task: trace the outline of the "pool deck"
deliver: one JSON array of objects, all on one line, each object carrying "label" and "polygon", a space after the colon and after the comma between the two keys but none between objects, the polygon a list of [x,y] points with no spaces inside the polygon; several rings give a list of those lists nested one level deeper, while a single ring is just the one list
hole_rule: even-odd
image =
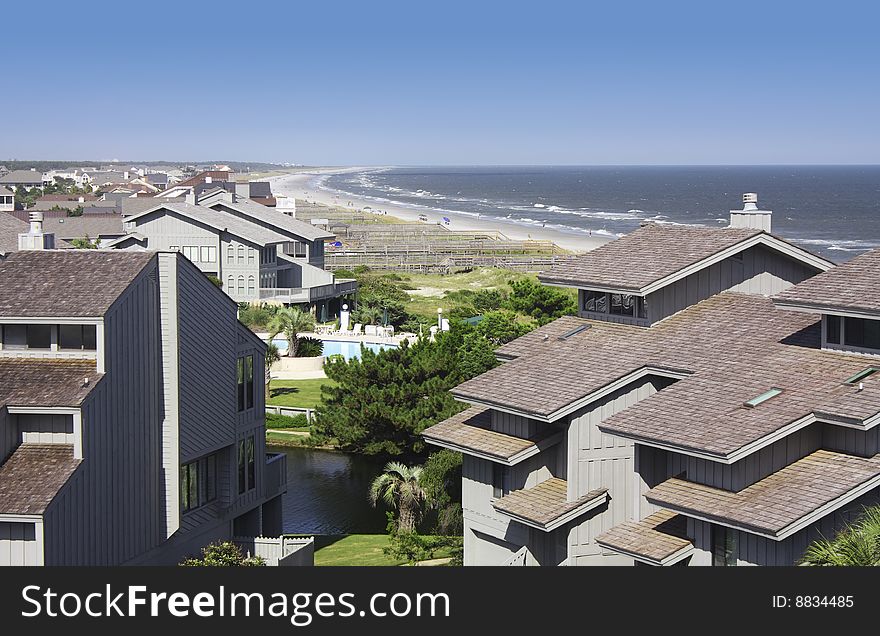
[{"label": "pool deck", "polygon": [[[415,339],[417,334],[405,333],[388,337],[384,336],[359,334],[361,335],[355,335],[348,333],[334,333],[330,334],[310,332],[302,332],[297,334],[300,337],[306,337],[319,340],[325,340],[341,342],[351,342],[369,344],[382,344],[398,346],[406,339]],[[269,340],[269,333],[265,332],[256,332],[256,336],[263,340],[264,342]],[[286,340],[286,337],[282,334],[278,334],[275,338]]]}]

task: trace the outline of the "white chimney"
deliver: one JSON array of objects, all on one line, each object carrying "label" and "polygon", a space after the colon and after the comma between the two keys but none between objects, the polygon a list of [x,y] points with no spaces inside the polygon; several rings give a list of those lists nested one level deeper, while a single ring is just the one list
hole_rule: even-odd
[{"label": "white chimney", "polygon": [[290,216],[295,217],[296,215],[296,201],[294,197],[291,197],[276,195],[276,209]]},{"label": "white chimney", "polygon": [[55,236],[51,233],[44,233],[42,225],[44,214],[40,211],[31,211],[29,214],[30,227],[28,233],[19,234],[19,251],[34,250],[54,249],[55,245]]},{"label": "white chimney", "polygon": [[128,171],[124,171],[123,174],[123,179],[126,181],[130,180],[129,179],[129,173]]},{"label": "white chimney", "polygon": [[743,202],[743,210],[730,210],[730,227],[735,228],[748,228],[762,230],[768,233],[771,233],[771,221],[772,211],[759,209],[757,203],[757,193],[744,193],[742,198]]},{"label": "white chimney", "polygon": [[211,176],[206,176],[205,179],[205,183],[207,184],[211,184],[212,182],[213,181]]}]

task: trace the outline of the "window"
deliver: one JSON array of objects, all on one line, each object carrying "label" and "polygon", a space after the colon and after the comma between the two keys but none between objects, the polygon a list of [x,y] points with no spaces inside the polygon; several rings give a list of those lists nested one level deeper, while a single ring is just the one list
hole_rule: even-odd
[{"label": "window", "polygon": [[211,262],[210,257],[209,251],[211,249],[207,246],[201,246],[199,249],[199,257],[201,262]]},{"label": "window", "polygon": [[643,319],[648,319],[648,303],[647,298],[643,297],[637,297],[638,314],[638,318]]},{"label": "window", "polygon": [[27,325],[26,329],[27,337],[27,349],[47,349],[51,348],[51,325],[37,324],[35,325]]},{"label": "window", "polygon": [[238,248],[238,262],[242,265],[245,261],[245,248],[243,245],[239,245]]},{"label": "window", "polygon": [[782,393],[782,389],[776,388],[771,388],[771,389],[745,402],[743,406],[750,407],[755,407],[764,402]]},{"label": "window", "polygon": [[60,349],[69,350],[96,350],[96,325],[58,325],[59,332],[58,343]]},{"label": "window", "polygon": [[255,399],[254,367],[254,356],[250,355],[237,360],[237,386],[238,408],[238,412],[253,408]]},{"label": "window", "polygon": [[27,348],[27,327],[24,325],[5,325],[3,328],[2,339],[3,337],[3,348],[18,350]]},{"label": "window", "polygon": [[230,294],[235,292],[235,281],[234,277],[230,275],[229,277],[228,275],[227,285],[227,289]]},{"label": "window", "polygon": [[205,505],[217,499],[217,453],[208,456],[181,466],[181,509],[186,512]]},{"label": "window", "polygon": [[584,297],[584,311],[603,313],[607,313],[607,294],[603,292],[598,292],[586,290]]},{"label": "window", "polygon": [[825,315],[826,337],[826,341],[831,344],[840,344],[841,340],[840,336],[841,326],[841,320],[840,316],[832,315]]},{"label": "window", "polygon": [[284,247],[287,255],[301,258],[307,256],[307,248],[305,243],[301,241],[291,241],[286,243]]},{"label": "window", "polygon": [[564,333],[557,338],[560,340],[566,340],[590,328],[592,326],[588,325],[581,325],[570,330]]},{"label": "window", "polygon": [[255,256],[256,250],[248,247],[248,251],[247,255],[248,259],[248,264],[254,264],[255,260]]},{"label": "window", "polygon": [[610,296],[610,304],[609,313],[615,315],[634,316],[635,302],[635,297],[627,294],[612,294]]},{"label": "window", "polygon": [[497,499],[509,494],[511,490],[511,476],[510,467],[499,464],[493,464],[493,497]]},{"label": "window", "polygon": [[235,262],[235,251],[233,246],[229,245],[227,248],[227,263],[231,264]]},{"label": "window", "polygon": [[255,474],[255,437],[253,435],[243,440],[240,440],[238,446],[238,493],[242,494],[247,491],[254,489],[256,485]]},{"label": "window", "polygon": [[246,291],[245,286],[245,279],[243,275],[238,276],[238,284],[237,291],[239,295],[244,295]]},{"label": "window", "polygon": [[880,349],[880,320],[872,320],[857,318],[851,318],[847,317],[844,321],[844,342],[847,346],[870,349]]},{"label": "window", "polygon": [[170,245],[169,248],[170,251],[180,251],[180,246],[174,245]]},{"label": "window", "polygon": [[248,276],[247,291],[248,296],[255,296],[255,280],[254,276]]},{"label": "window", "polygon": [[845,380],[845,383],[850,384],[855,384],[868,377],[880,371],[880,367],[869,367],[865,369]]},{"label": "window", "polygon": [[736,536],[733,531],[725,527],[716,525],[712,527],[712,550],[713,566],[737,566],[737,553]]},{"label": "window", "polygon": [[245,410],[245,382],[244,375],[245,377],[244,367],[245,367],[243,358],[238,358],[237,363],[237,409],[240,412]]}]

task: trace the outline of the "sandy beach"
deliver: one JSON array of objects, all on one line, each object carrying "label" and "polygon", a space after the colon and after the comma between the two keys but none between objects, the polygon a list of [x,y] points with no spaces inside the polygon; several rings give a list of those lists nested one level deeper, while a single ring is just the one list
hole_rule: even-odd
[{"label": "sandy beach", "polygon": [[420,215],[426,215],[430,223],[442,223],[445,216],[452,222],[447,225],[450,230],[500,232],[513,240],[548,240],[567,250],[574,252],[586,252],[609,241],[609,237],[595,236],[565,232],[550,228],[527,227],[503,220],[486,217],[477,218],[469,215],[450,212],[438,212],[422,208],[390,203],[377,202],[328,189],[321,184],[328,175],[364,170],[362,167],[308,169],[287,175],[269,178],[274,194],[327,205],[352,209],[370,208],[407,221],[417,222]]}]

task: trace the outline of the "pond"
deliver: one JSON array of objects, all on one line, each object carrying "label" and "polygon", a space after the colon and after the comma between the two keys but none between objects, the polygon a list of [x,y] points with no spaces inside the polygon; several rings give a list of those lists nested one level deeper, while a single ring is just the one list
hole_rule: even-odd
[{"label": "pond", "polygon": [[315,449],[279,447],[268,447],[267,451],[287,454],[288,490],[283,497],[283,529],[285,533],[310,534],[384,533],[386,524],[384,507],[373,508],[367,499],[370,483],[382,470],[386,461],[372,457]]}]

